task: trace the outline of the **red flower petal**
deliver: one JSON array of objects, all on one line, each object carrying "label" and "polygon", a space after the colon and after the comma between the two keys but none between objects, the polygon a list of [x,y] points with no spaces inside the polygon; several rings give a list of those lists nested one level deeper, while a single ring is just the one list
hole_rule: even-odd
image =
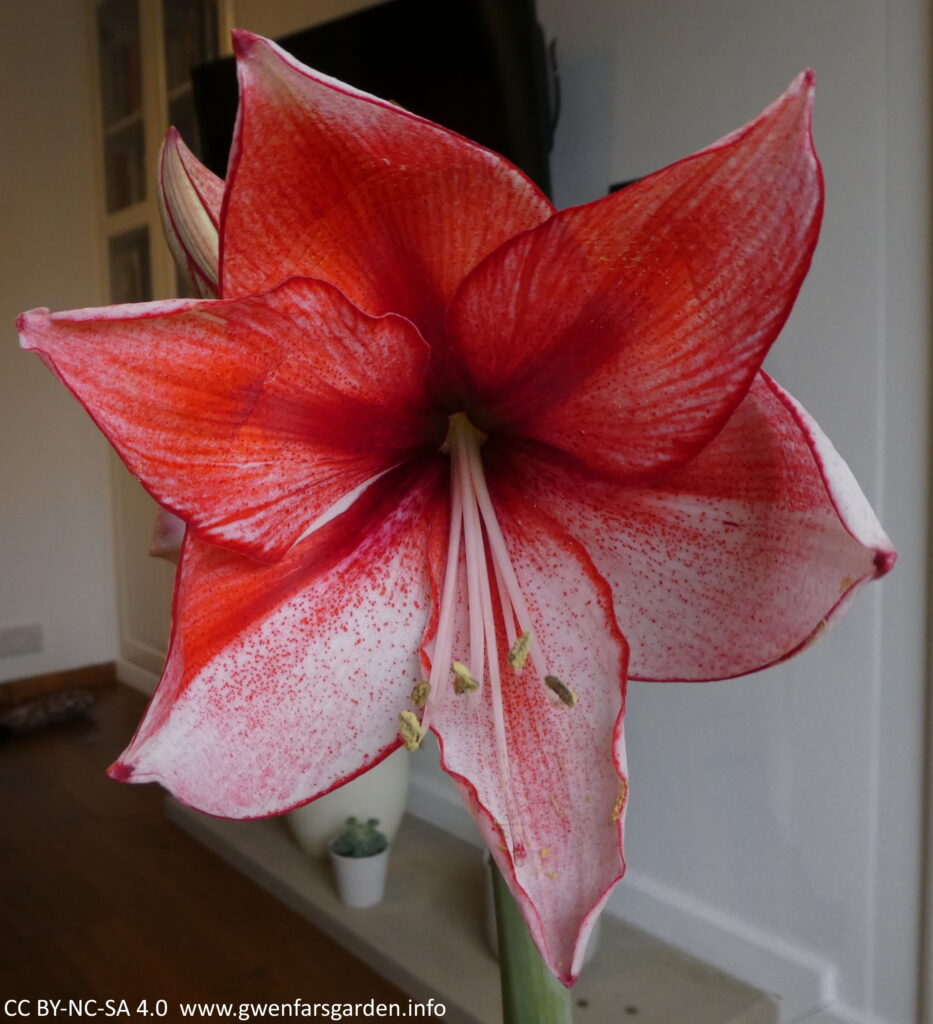
[{"label": "red flower petal", "polygon": [[234,301],[171,301],[52,314],[38,309],[19,318],[24,347],[34,348],[86,406],[128,466],[161,503],[187,521],[206,540],[263,560],[276,560],[320,515],[359,486],[403,460],[429,437],[421,394],[429,350],[415,329],[401,317],[370,318],[351,305],[330,284],[295,278],[268,293]]},{"label": "red flower petal", "polygon": [[240,105],[222,227],[222,295],[231,296],[262,290],[295,273],[330,280],[361,308],[374,314],[392,311],[411,318],[430,342],[439,328],[448,299],[467,271],[504,239],[545,219],[554,209],[532,183],[503,158],[443,128],[307,68],[268,41],[240,31],[234,35],[239,59]]},{"label": "red flower petal", "polygon": [[631,646],[630,678],[665,680],[721,679],[758,670],[792,655],[818,636],[863,582],[884,574],[894,563],[893,549],[847,467],[809,416],[765,374],[761,374],[721,434],[690,464],[644,486],[620,487],[528,454],[524,459],[512,458],[508,466],[531,501],[536,499],[582,543],[615,591],[616,615]]},{"label": "red flower petal", "polygon": [[426,572],[424,522],[440,492],[436,461],[429,467],[411,464],[381,479],[343,516],[295,545],[278,564],[264,565],[186,536],[176,588],[172,642],[163,678],[137,734],[111,774],[135,782],[159,781],[185,802],[214,815],[242,818],[273,815],[320,795],[380,760],[398,745],[398,717],[419,674],[417,651],[431,606]]},{"label": "red flower petal", "polygon": [[[458,696],[452,691],[432,696],[431,723],[441,742],[443,767],[452,776],[521,907],[533,937],[553,973],[570,985],[580,969],[588,935],[613,885],[623,875],[622,820],[627,789],[622,728],[627,648],[613,617],[610,592],[582,548],[555,523],[500,482],[493,492],[499,521],[549,669],[572,688],[579,702],[572,708],[557,702],[529,661],[520,673],[511,668],[506,660],[507,640],[500,642],[500,666],[506,730],[508,783],[503,778],[503,752],[498,750],[489,681],[474,693]],[[454,655],[464,659],[469,646],[464,584],[460,586],[459,635]],[[437,569],[436,588],[446,559],[447,537],[438,524],[433,538],[432,561]]]},{"label": "red flower petal", "polygon": [[563,212],[497,250],[468,277],[452,302],[449,324],[456,349],[453,372],[467,376],[466,392],[491,422],[551,444],[617,479],[629,479],[689,459],[715,435],[738,404],[790,310],[811,260],[822,209],[822,181],[810,134],[812,77],[798,77],[786,94],[746,128],[699,153],[595,203]]}]

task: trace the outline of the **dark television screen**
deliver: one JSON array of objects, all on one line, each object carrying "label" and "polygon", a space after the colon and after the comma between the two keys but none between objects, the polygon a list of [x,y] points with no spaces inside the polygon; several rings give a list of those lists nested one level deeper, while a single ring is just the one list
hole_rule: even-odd
[{"label": "dark television screen", "polygon": [[[276,41],[303,63],[438,122],[503,154],[527,172],[545,191],[549,191],[548,157],[553,133],[552,75],[532,0],[393,0]],[[198,67],[192,73],[203,161],[218,175],[225,175],[236,110],[236,79],[233,57]]]}]

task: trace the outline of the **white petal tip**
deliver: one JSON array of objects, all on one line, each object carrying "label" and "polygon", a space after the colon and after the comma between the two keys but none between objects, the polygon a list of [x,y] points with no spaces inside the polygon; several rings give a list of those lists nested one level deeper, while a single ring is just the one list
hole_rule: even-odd
[{"label": "white petal tip", "polygon": [[231,33],[233,49],[236,57],[246,57],[257,44],[267,42],[264,38],[248,31],[243,29],[233,29]]},{"label": "white petal tip", "polygon": [[794,91],[811,90],[815,87],[816,77],[813,69],[807,68],[800,72],[791,83],[790,90]]},{"label": "white petal tip", "polygon": [[46,307],[39,307],[22,313],[17,319],[16,323],[21,348],[28,350],[35,348],[34,340],[26,335],[31,330],[36,329],[50,318],[50,310]]}]

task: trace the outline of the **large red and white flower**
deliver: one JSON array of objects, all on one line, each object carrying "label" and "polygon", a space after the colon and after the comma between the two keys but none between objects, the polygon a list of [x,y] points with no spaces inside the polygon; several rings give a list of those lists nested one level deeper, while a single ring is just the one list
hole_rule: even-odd
[{"label": "large red and white flower", "polygon": [[445,767],[459,787],[554,973],[571,983],[594,918],[623,871],[622,830],[627,788],[622,728],[626,679],[709,679],[751,672],[789,656],[814,638],[861,584],[891,568],[894,552],[850,473],[813,420],[759,368],[790,310],[812,257],[822,209],[822,178],[810,137],[812,77],[805,73],[755,121],[707,149],[598,202],[560,212],[508,161],[442,128],[303,67],[265,39],[237,35],[241,100],[228,178],[221,184],[170,138],[163,184],[169,240],[204,298],[21,317],[21,334],[84,404],[144,486],[188,526],[175,590],[173,635],[162,682],[132,743],[112,771],[117,778],[161,782],[183,800],[213,814],[247,818],[278,813],[320,795],[433,729]]}]

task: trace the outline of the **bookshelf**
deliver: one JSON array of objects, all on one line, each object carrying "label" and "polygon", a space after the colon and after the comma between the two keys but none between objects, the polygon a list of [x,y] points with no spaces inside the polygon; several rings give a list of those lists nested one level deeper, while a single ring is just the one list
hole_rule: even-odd
[{"label": "bookshelf", "polygon": [[178,293],[172,260],[162,241],[157,208],[157,157],[163,133],[173,123],[197,154],[197,134],[190,71],[193,66],[215,58],[228,49],[225,30],[229,20],[226,0],[100,0],[92,5],[99,100],[99,132],[103,214],[102,233],[106,242],[111,302],[143,301]]},{"label": "bookshelf", "polygon": [[[232,0],[90,0],[90,31],[96,76],[97,143],[100,186],[98,202],[104,297],[111,303],[138,302],[187,294],[162,237],[157,198],[158,152],[166,129],[173,123],[196,154],[198,146],[190,68],[229,52]],[[114,456],[112,482],[122,675],[145,688],[161,670],[169,632],[173,566],[147,555],[157,505]]]}]

